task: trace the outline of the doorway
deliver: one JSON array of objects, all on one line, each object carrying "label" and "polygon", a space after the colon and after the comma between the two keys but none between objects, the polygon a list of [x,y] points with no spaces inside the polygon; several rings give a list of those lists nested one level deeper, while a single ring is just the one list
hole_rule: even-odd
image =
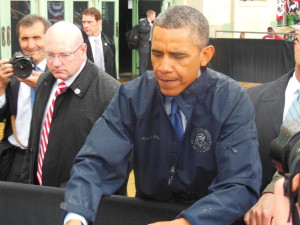
[{"label": "doorway", "polygon": [[[120,75],[125,74],[131,74],[134,69],[132,67],[132,52],[137,50],[130,50],[127,46],[127,44],[125,36],[126,31],[127,31],[132,28],[132,7],[134,7],[132,4],[132,0],[129,0],[125,1],[120,1],[119,19],[120,23],[120,27],[119,50],[120,57],[119,66],[120,64],[119,71]],[[139,20],[146,17],[146,14],[147,10],[151,9],[155,11],[157,15],[160,13],[162,5],[162,0],[139,0],[138,3],[138,20]],[[152,71],[152,66],[150,61],[148,69]],[[138,63],[135,64],[138,65]]]}]

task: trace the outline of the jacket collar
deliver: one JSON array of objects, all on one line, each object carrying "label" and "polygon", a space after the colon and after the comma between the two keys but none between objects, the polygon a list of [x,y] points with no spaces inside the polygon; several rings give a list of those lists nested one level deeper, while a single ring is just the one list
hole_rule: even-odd
[{"label": "jacket collar", "polygon": [[[79,97],[85,96],[84,95],[88,88],[91,82],[95,77],[95,70],[98,70],[98,68],[89,60],[88,59],[85,65],[82,70],[74,81],[69,88],[70,89],[75,92],[73,93]],[[56,78],[50,73],[44,77],[44,81],[43,82],[47,84],[53,85],[56,80]]]}]

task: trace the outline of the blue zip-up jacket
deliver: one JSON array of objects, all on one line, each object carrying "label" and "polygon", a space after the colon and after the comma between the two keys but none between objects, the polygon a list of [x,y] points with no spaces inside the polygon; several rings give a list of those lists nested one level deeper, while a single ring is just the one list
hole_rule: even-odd
[{"label": "blue zip-up jacket", "polygon": [[71,179],[67,187],[65,197],[66,211],[73,212],[81,215],[90,221],[94,221],[101,197],[111,195],[121,186],[125,177],[128,158],[132,147],[134,152],[134,168],[137,196],[150,198],[162,201],[188,202],[192,205],[178,216],[188,219],[193,225],[204,225],[231,224],[240,217],[255,204],[258,198],[261,181],[261,165],[258,150],[257,135],[254,118],[254,109],[246,92],[238,83],[226,76],[209,69],[203,69],[201,76],[179,95],[174,98],[187,118],[186,130],[180,142],[176,138],[176,134],[165,110],[163,97],[152,73],[147,73],[143,76],[121,86],[119,91],[102,116],[95,124],[84,145],[77,157],[71,173]]}]

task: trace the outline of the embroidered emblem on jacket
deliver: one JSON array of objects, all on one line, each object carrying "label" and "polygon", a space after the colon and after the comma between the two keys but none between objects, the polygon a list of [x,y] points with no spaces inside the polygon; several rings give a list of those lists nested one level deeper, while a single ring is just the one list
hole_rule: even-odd
[{"label": "embroidered emblem on jacket", "polygon": [[212,143],[211,136],[209,132],[205,129],[201,128],[195,128],[192,133],[191,136],[191,143],[194,150],[198,152],[206,152],[210,150]]},{"label": "embroidered emblem on jacket", "polygon": [[157,135],[153,135],[153,136],[146,137],[142,137],[141,140],[141,141],[145,141],[154,140],[152,139],[160,140],[160,139]]}]

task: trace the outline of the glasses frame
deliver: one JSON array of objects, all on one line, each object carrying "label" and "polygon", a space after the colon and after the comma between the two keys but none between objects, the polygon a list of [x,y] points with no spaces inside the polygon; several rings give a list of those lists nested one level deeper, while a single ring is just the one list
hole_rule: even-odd
[{"label": "glasses frame", "polygon": [[84,43],[82,43],[74,52],[70,53],[64,53],[56,54],[45,52],[44,51],[44,55],[47,61],[53,61],[57,56],[59,60],[63,61],[67,61],[71,60],[75,53],[81,48]]}]

